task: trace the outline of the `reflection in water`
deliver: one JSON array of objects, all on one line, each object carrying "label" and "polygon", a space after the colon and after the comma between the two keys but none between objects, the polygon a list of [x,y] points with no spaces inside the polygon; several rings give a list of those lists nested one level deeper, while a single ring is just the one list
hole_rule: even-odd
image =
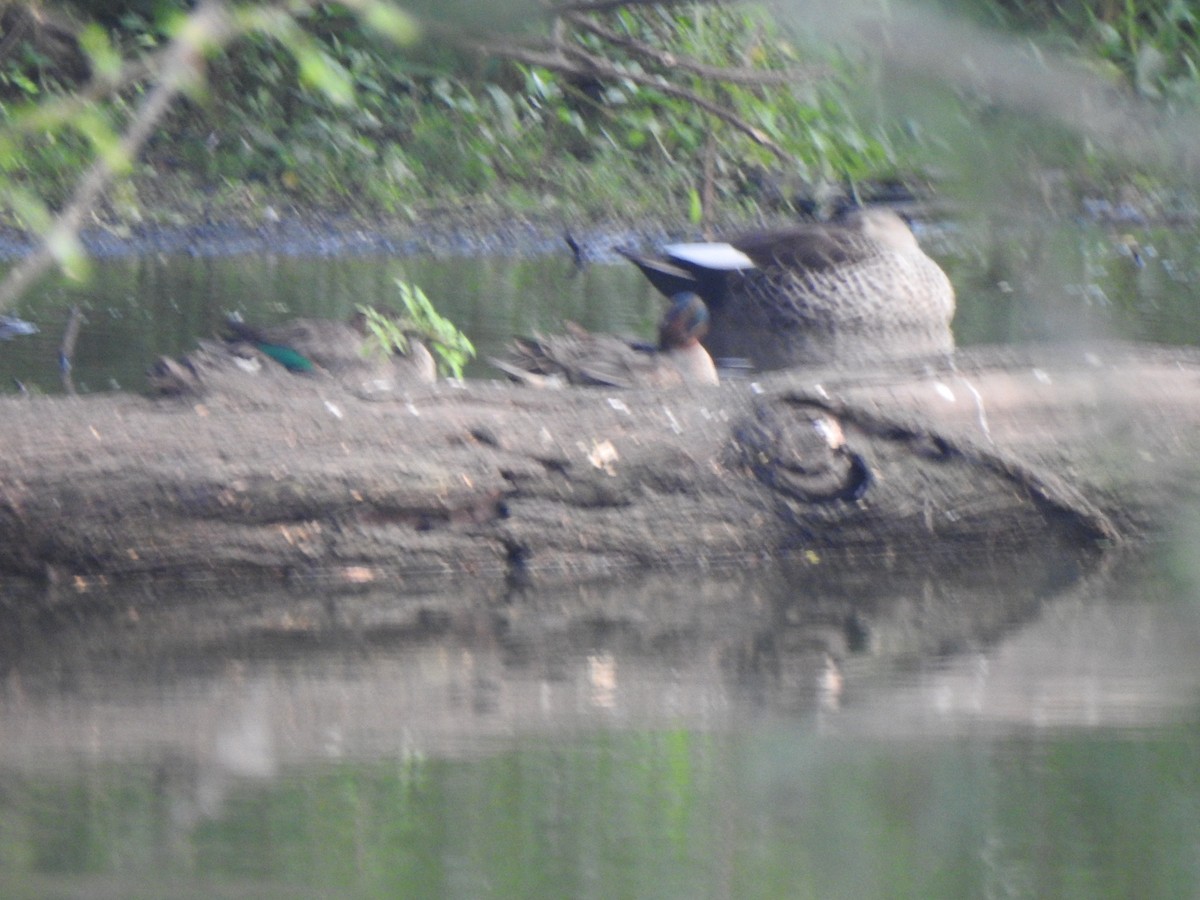
[{"label": "reflection in water", "polygon": [[5,894],[67,883],[79,889],[117,879],[129,896],[209,881],[258,896],[288,889],[409,896],[1104,896],[1107,883],[1153,885],[1139,896],[1192,896],[1200,884],[1190,860],[1200,833],[1198,714],[1200,609],[1143,563],[1071,580],[1077,560],[1029,554],[1015,579],[1011,560],[979,561],[935,582],[920,573],[838,577],[808,562],[694,582],[656,576],[619,586],[504,597],[280,596],[234,598],[88,597],[91,614],[64,606],[54,627],[9,623],[0,711],[0,825]]},{"label": "reflection in water", "polygon": [[1047,728],[1145,728],[1173,723],[1198,700],[1197,666],[1189,661],[1200,645],[1200,613],[1189,603],[1170,602],[1135,584],[1127,585],[1098,605],[1092,596],[1081,595],[1047,607],[1033,623],[1010,634],[999,646],[966,654],[913,674],[904,684],[854,711],[873,734],[879,731],[881,706],[887,709],[888,729],[896,734],[924,734],[931,730],[1026,727]]},{"label": "reflection in water", "polygon": [[592,690],[590,701],[592,705],[598,709],[614,709],[616,705],[617,687],[617,662],[610,653],[598,654],[593,654],[586,657],[588,677]]},{"label": "reflection in water", "polygon": [[[965,226],[966,234],[923,237],[935,255],[940,238],[944,264],[961,298],[953,328],[960,345],[971,344],[1121,338],[1181,345],[1200,345],[1200,319],[1193,295],[1198,262],[1194,231],[1139,227],[1134,233],[1103,227],[1064,227],[1046,219],[1009,224],[987,223]],[[1133,263],[1129,243],[1136,242],[1144,265]]]}]

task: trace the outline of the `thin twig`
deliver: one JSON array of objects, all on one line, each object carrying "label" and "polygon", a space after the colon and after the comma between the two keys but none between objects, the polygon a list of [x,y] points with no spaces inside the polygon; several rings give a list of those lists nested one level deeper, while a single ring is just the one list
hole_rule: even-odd
[{"label": "thin twig", "polygon": [[72,373],[75,348],[81,327],[85,319],[80,307],[77,305],[72,307],[60,344],[58,355],[60,373],[65,391],[72,396],[76,393]]},{"label": "thin twig", "polygon": [[812,81],[828,73],[818,68],[779,70],[759,70],[741,67],[725,67],[708,65],[686,56],[680,56],[605,27],[580,13],[566,15],[564,19],[580,30],[586,31],[613,45],[652,60],[665,68],[684,70],[705,78],[736,84],[755,86],[782,86]]},{"label": "thin twig", "polygon": [[[600,13],[631,6],[668,6],[679,5],[686,2],[702,2],[702,0],[589,0],[581,0],[581,2],[568,3],[550,6],[548,12],[552,15],[564,15],[572,13]],[[707,5],[717,5],[720,0],[711,0]]]},{"label": "thin twig", "polygon": [[519,62],[569,74],[627,81],[655,89],[663,93],[689,102],[741,132],[785,162],[790,160],[791,156],[763,132],[726,108],[690,90],[671,83],[661,76],[645,74],[621,69],[582,49],[571,45],[556,45],[548,49],[539,49],[521,44],[510,44],[469,42],[463,45],[483,55],[504,57]]},{"label": "thin twig", "polygon": [[711,229],[713,216],[715,208],[715,169],[716,141],[713,133],[709,132],[705,137],[703,152],[701,200],[701,222],[704,233],[708,239],[712,239]]},{"label": "thin twig", "polygon": [[565,55],[582,63],[588,69],[584,73],[615,79],[622,79],[654,89],[671,96],[688,101],[746,135],[761,146],[775,154],[782,161],[789,161],[792,157],[762,131],[719,104],[688,89],[667,81],[664,77],[622,70],[581,49],[566,46],[563,50]]}]

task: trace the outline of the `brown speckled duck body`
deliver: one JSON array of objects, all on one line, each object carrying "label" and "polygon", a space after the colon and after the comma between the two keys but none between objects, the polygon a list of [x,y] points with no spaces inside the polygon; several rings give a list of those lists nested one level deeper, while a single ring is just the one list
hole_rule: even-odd
[{"label": "brown speckled duck body", "polygon": [[491,359],[492,364],[515,380],[537,386],[585,385],[627,388],[669,388],[687,385],[713,385],[719,382],[712,358],[700,341],[708,327],[708,312],[703,302],[695,293],[683,292],[675,296],[659,327],[659,340],[657,348],[643,347],[614,336],[594,334],[571,324],[565,334],[518,339],[513,342],[511,356],[505,360]]},{"label": "brown speckled duck body", "polygon": [[314,387],[332,380],[351,393],[369,399],[382,397],[410,387],[434,383],[437,376],[435,360],[426,345],[410,335],[406,354],[371,352],[359,323],[320,319],[296,319],[275,325],[254,326],[233,315],[226,321],[224,341],[201,340],[197,348],[178,360],[162,356],[146,371],[150,389],[153,394],[180,396],[222,396],[265,399],[282,391],[299,390],[307,382]]},{"label": "brown speckled duck body", "polygon": [[905,221],[887,208],[850,211],[834,221],[744,234],[725,242],[672,244],[664,248],[662,257],[648,257],[622,250],[665,295],[690,290],[700,295],[710,309],[711,325],[705,342],[713,356],[744,357],[765,368],[799,364],[849,362],[937,355],[954,349],[950,324],[956,307],[953,287],[940,266],[923,252]]},{"label": "brown speckled duck body", "polygon": [[436,379],[436,364],[428,348],[418,338],[410,337],[408,352],[402,356],[397,354],[372,356],[364,353],[366,335],[358,318],[348,322],[337,320],[301,318],[270,326],[252,326],[232,316],[225,323],[231,339],[245,343],[291,371],[302,373],[318,370],[338,376],[349,373],[355,376],[386,375],[408,383],[433,383]]}]

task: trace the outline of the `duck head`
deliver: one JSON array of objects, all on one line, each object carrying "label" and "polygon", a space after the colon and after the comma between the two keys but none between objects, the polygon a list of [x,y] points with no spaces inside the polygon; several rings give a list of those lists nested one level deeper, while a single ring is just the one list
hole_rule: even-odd
[{"label": "duck head", "polygon": [[849,228],[856,229],[866,237],[885,247],[898,251],[919,252],[919,245],[910,228],[903,218],[893,211],[885,208],[853,209],[839,218],[838,222]]},{"label": "duck head", "polygon": [[669,350],[687,347],[697,343],[707,334],[709,327],[709,315],[707,307],[699,295],[692,292],[680,292],[673,296],[671,305],[661,321],[659,328],[659,350]]}]

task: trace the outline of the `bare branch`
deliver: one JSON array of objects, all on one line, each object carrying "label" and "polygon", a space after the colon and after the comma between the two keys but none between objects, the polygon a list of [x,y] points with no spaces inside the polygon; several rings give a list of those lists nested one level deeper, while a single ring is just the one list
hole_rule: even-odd
[{"label": "bare branch", "polygon": [[[137,109],[129,127],[119,143],[117,159],[132,160],[169,107],[175,96],[196,78],[202,58],[201,47],[206,43],[223,41],[229,35],[231,24],[219,0],[205,0],[192,14],[189,21],[167,51],[159,82],[149,91]],[[0,286],[0,310],[4,309],[50,267],[64,247],[72,247],[85,216],[103,194],[116,173],[112,154],[98,158],[82,178],[68,205],[58,216],[53,226],[43,237],[39,247],[10,270]]]},{"label": "bare branch", "polygon": [[775,154],[782,161],[789,161],[792,157],[759,129],[751,125],[728,109],[690,90],[674,84],[659,76],[648,75],[621,70],[580,49],[564,47],[564,52],[587,66],[591,74],[614,79],[623,79],[652,88],[670,96],[686,100],[743,133],[761,146]]},{"label": "bare branch", "polygon": [[595,77],[612,80],[624,80],[655,89],[664,94],[686,100],[741,132],[785,162],[791,160],[791,156],[763,132],[724,107],[690,90],[671,83],[662,77],[624,70],[580,48],[569,45],[559,45],[544,50],[518,44],[487,44],[472,42],[466,46],[484,55],[493,55],[571,75]]},{"label": "bare branch", "polygon": [[565,58],[559,50],[559,45],[535,46],[531,44],[507,43],[484,43],[476,41],[460,42],[460,46],[485,57],[490,56],[502,57],[516,62],[562,72],[566,74],[582,75],[589,74]]},{"label": "bare branch", "polygon": [[770,71],[736,67],[725,67],[706,65],[688,57],[678,56],[607,28],[579,13],[574,13],[563,17],[571,24],[612,44],[649,59],[664,67],[684,70],[710,79],[737,84],[756,86],[775,86],[796,84],[814,80],[828,73],[819,68],[797,69]]},{"label": "bare branch", "polygon": [[[580,2],[566,3],[559,5],[550,5],[547,12],[552,15],[564,15],[572,13],[603,13],[630,6],[668,6],[679,5],[685,2],[704,2],[704,0],[589,0],[580,0]],[[721,0],[709,0],[708,5],[717,5]]]},{"label": "bare branch", "polygon": [[682,70],[712,81],[760,87],[789,85],[812,80],[824,73],[815,68],[801,70],[765,71],[736,67],[711,66],[685,56],[680,56],[609,29],[589,18],[586,14],[627,6],[646,5],[644,0],[621,0],[617,2],[600,2],[554,5],[546,2],[547,12],[557,16],[552,38],[516,43],[471,41],[461,45],[487,56],[496,56],[576,76],[635,83],[688,102],[739,131],[786,163],[791,157],[765,133],[722,105],[672,81],[664,75],[648,74],[622,68],[564,39],[562,23],[568,23],[577,30],[589,33],[667,70]]}]

